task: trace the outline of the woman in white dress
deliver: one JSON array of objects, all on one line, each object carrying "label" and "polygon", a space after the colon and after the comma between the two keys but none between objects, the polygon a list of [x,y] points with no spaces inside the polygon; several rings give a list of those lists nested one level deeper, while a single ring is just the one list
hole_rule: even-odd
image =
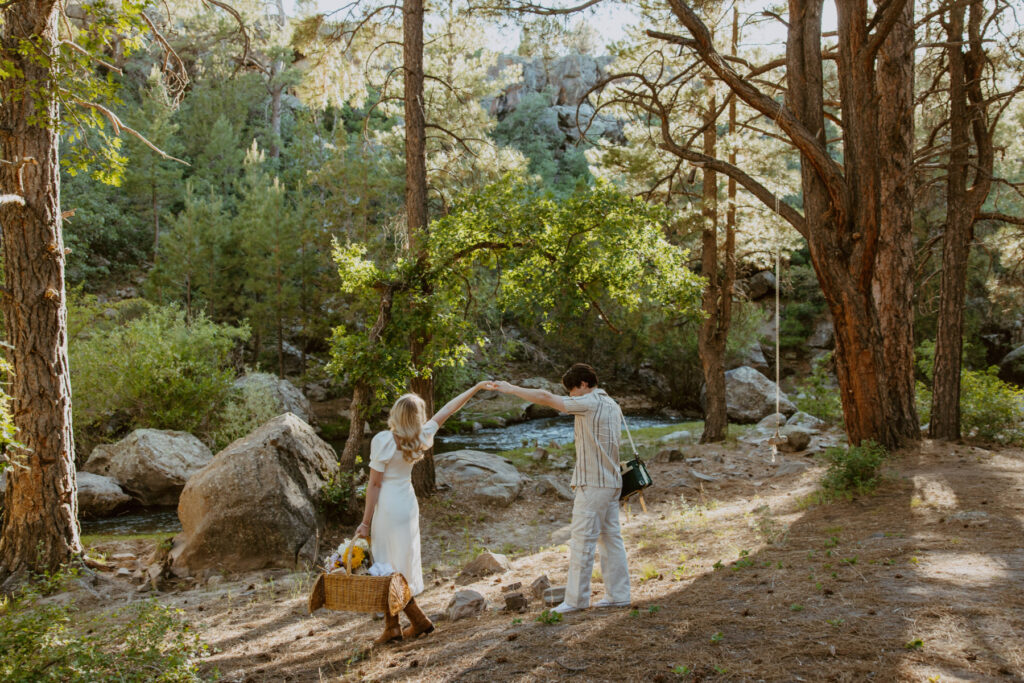
[{"label": "woman in white dress", "polygon": [[[356,537],[369,537],[374,562],[387,563],[406,578],[413,597],[424,591],[421,562],[418,503],[411,481],[412,468],[432,445],[434,436],[447,419],[464,405],[479,390],[493,388],[491,382],[480,382],[445,405],[431,419],[427,421],[424,401],[416,394],[405,394],[396,401],[390,412],[388,423],[389,430],[378,433],[371,442],[370,463],[370,477],[366,492],[366,502],[363,520],[356,531]],[[402,632],[397,616],[386,615],[385,631],[376,642],[383,643],[404,637],[408,638],[432,631],[433,626],[412,599],[405,611],[412,624]]]}]

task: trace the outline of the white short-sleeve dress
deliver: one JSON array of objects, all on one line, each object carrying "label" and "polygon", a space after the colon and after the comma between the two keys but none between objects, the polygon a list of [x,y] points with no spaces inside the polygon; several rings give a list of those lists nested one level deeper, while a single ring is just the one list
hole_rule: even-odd
[{"label": "white short-sleeve dress", "polygon": [[[398,449],[390,430],[376,434],[371,443],[370,468],[383,473],[383,481],[371,525],[371,550],[374,561],[388,563],[398,572],[404,575],[414,596],[422,592],[424,588],[422,572],[418,504],[411,480],[411,475],[414,463],[407,462]],[[420,439],[425,448],[429,448],[440,426],[434,420],[430,420],[422,426]]]}]

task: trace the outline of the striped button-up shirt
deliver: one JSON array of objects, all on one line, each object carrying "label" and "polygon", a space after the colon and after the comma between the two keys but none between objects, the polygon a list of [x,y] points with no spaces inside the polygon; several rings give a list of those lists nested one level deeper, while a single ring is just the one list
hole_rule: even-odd
[{"label": "striped button-up shirt", "polygon": [[620,407],[603,389],[597,388],[582,396],[564,398],[566,412],[575,416],[575,433],[576,463],[571,482],[571,487],[586,486],[620,488],[622,484],[619,461],[622,415]]}]

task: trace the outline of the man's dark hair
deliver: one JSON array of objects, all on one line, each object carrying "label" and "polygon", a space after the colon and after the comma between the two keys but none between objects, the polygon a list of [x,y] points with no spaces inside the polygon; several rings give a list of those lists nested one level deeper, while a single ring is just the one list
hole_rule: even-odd
[{"label": "man's dark hair", "polygon": [[598,386],[598,379],[595,371],[590,365],[583,363],[576,363],[569,368],[562,377],[562,384],[568,390],[574,389],[586,382],[588,387],[592,388]]}]

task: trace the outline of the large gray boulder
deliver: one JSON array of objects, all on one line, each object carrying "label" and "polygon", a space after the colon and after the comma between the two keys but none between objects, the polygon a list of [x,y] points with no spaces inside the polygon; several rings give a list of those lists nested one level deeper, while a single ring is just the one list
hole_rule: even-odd
[{"label": "large gray boulder", "polygon": [[566,396],[567,392],[561,382],[557,382],[541,377],[531,377],[515,383],[520,386],[527,388],[544,390],[555,395]]},{"label": "large gray boulder", "polygon": [[[754,423],[775,412],[776,384],[752,367],[745,366],[725,372],[727,413],[730,420],[740,423]],[[795,406],[783,392],[780,401],[779,412],[789,416],[797,411]]]},{"label": "large gray boulder", "polygon": [[1024,345],[1021,345],[1006,355],[999,364],[999,377],[1005,381],[1013,382],[1024,387]]},{"label": "large gray boulder", "polygon": [[138,429],[117,443],[98,445],[92,452],[83,468],[85,472],[112,478],[141,504],[147,506],[176,506],[180,494],[187,481],[209,463],[213,456],[210,450],[196,437],[186,432],[166,430]]},{"label": "large gray boulder", "polygon": [[439,483],[446,483],[460,496],[486,504],[509,505],[518,497],[526,481],[513,464],[505,458],[482,452],[467,449],[435,455],[435,466]]},{"label": "large gray boulder", "polygon": [[787,426],[800,428],[811,433],[816,433],[821,430],[827,428],[827,423],[820,419],[803,411],[799,411],[790,416],[786,424]]},{"label": "large gray boulder", "polygon": [[819,349],[833,349],[835,344],[834,333],[834,326],[831,319],[825,318],[816,323],[814,331],[807,341],[808,346]]},{"label": "large gray boulder", "polygon": [[336,454],[331,447],[317,436],[309,425],[293,414],[287,413],[271,420],[248,435],[234,442],[215,456],[208,466],[190,480],[182,493],[177,512],[184,531],[175,538],[171,554],[174,570],[180,573],[208,568],[236,571],[255,570],[270,567],[295,568],[315,561],[318,544],[323,532],[324,521],[318,504],[322,489],[338,470]]},{"label": "large gray boulder", "polygon": [[758,300],[775,291],[776,285],[776,279],[774,274],[770,271],[761,271],[751,276],[747,281],[747,286],[748,296],[750,300]]},{"label": "large gray boulder", "polygon": [[132,497],[124,492],[115,480],[109,477],[79,470],[76,474],[77,488],[78,512],[81,519],[101,518],[109,515],[131,502]]},{"label": "large gray boulder", "polygon": [[277,414],[292,413],[309,424],[316,424],[309,401],[299,388],[286,379],[282,379],[269,373],[251,373],[238,378],[234,383],[234,389],[241,391],[255,391],[267,394],[275,404]]}]

